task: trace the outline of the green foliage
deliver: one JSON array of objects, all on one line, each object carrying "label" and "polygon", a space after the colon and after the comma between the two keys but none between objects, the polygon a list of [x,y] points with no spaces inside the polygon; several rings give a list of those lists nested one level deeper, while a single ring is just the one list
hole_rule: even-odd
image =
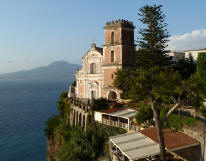
[{"label": "green foliage", "polygon": [[133,72],[133,70],[125,69],[125,68],[121,70],[118,70],[115,74],[116,76],[114,82],[114,86],[118,87],[117,88],[122,90],[123,91],[121,95],[121,98],[126,99],[130,98],[129,97],[129,94],[130,88],[132,85],[133,81],[132,80],[134,79],[131,79]]},{"label": "green foliage", "polygon": [[60,117],[59,115],[54,115],[54,116],[49,118],[45,123],[46,127],[44,131],[45,131],[45,136],[48,138],[53,138],[54,136],[55,129],[60,123],[61,122]]},{"label": "green foliage", "polygon": [[161,5],[155,6],[157,5],[149,6],[147,5],[141,8],[140,9],[138,14],[140,17],[140,21],[146,26],[144,29],[140,29],[139,33],[141,37],[138,37],[138,45],[140,49],[137,55],[137,67],[141,67],[145,69],[156,66],[164,66],[169,64],[169,58],[165,54],[169,51],[164,50],[166,49],[169,36],[169,34],[167,30],[167,25],[165,22],[165,16],[162,12],[161,10],[162,6]]},{"label": "green foliage", "polygon": [[72,86],[75,86],[76,88],[76,80],[74,80],[72,84]]},{"label": "green foliage", "polygon": [[178,130],[181,130],[183,126],[184,125],[191,126],[189,127],[194,127],[195,125],[195,118],[184,116],[179,115],[175,114],[172,114],[169,119],[168,122],[168,126],[174,128]]},{"label": "green foliage", "polygon": [[139,106],[140,106],[140,108],[136,116],[136,119],[138,123],[143,123],[147,125],[151,125],[153,122],[153,112],[150,106],[150,105],[144,103],[146,102],[141,102]]},{"label": "green foliage", "polygon": [[108,147],[107,142],[109,138],[109,136],[125,133],[126,131],[122,129],[108,126],[99,124],[98,123],[94,123],[89,125],[86,132],[80,129],[75,128],[70,131],[70,139],[63,145],[58,154],[60,161],[82,161],[80,160],[89,161],[95,161],[101,154],[102,156],[102,151],[107,157],[108,153]]},{"label": "green foliage", "polygon": [[68,127],[66,124],[66,120],[70,119],[66,116],[69,116],[70,109],[70,105],[67,100],[67,92],[62,92],[60,96],[60,98],[58,102],[57,101],[58,105],[57,108],[59,112],[60,115],[55,115],[48,119],[45,123],[46,126],[45,131],[45,136],[48,138],[52,138],[57,134],[64,135],[66,140],[69,136],[68,135],[64,133]]},{"label": "green foliage", "polygon": [[56,126],[54,130],[54,134],[55,136],[59,135],[64,137],[61,138],[62,143],[64,143],[70,139],[71,137],[71,132],[70,132],[72,128],[68,125],[67,126],[66,119],[60,119],[60,124],[59,122],[58,126]]},{"label": "green foliage", "polygon": [[199,53],[197,60],[197,73],[204,82],[206,87],[206,53]]},{"label": "green foliage", "polygon": [[71,131],[71,137],[68,143],[64,144],[64,146],[60,149],[59,156],[60,161],[80,161],[84,160],[87,161],[91,161],[95,159],[97,155],[98,149],[99,151],[97,135],[91,133],[91,131],[84,132],[83,130],[78,129]]},{"label": "green foliage", "polygon": [[184,104],[192,106],[197,109],[199,109],[202,105],[206,96],[206,88],[203,83],[201,79],[198,75],[192,75],[189,79],[185,80],[182,81],[182,85],[180,89],[179,88],[180,95],[180,99],[184,100]]},{"label": "green foliage", "polygon": [[[132,83],[128,89],[123,88],[123,93],[126,92],[129,99],[136,101],[147,101],[144,103],[150,103],[148,102],[151,97],[156,100],[156,104],[160,107],[164,104],[164,106],[171,107],[171,105],[174,105],[174,100],[181,101],[182,104],[192,106],[198,109],[202,104],[206,95],[206,89],[202,81],[198,75],[191,75],[187,80],[182,80],[181,75],[176,72],[170,71],[166,69],[165,71],[160,69],[159,67],[154,67],[149,69],[144,69],[140,68],[132,71],[129,77]],[[118,73],[117,78],[119,82],[116,84],[118,84],[117,88],[121,89],[122,85],[118,85],[120,84],[124,84],[125,79],[123,78],[121,74]],[[118,71],[121,73],[123,71]]]},{"label": "green foliage", "polygon": [[172,127],[178,130],[181,130],[183,125],[182,116],[178,115],[172,114],[169,119],[168,122],[168,126],[171,127]]},{"label": "green foliage", "polygon": [[195,125],[196,119],[191,117],[183,116],[183,124],[189,126],[194,127]]},{"label": "green foliage", "polygon": [[157,67],[153,67],[155,68],[150,68],[149,70],[141,69],[136,69],[134,78],[134,82],[132,86],[131,85],[131,90],[129,91],[129,95],[130,99],[140,101],[144,101],[152,95],[156,100],[160,101],[160,100],[165,103],[169,103],[171,98],[171,96],[176,95],[181,84],[181,78],[179,74],[177,73],[172,73],[168,71],[161,71],[160,73],[160,69]]},{"label": "green foliage", "polygon": [[[63,92],[60,97],[60,99],[58,102],[58,109],[61,115],[56,115],[52,117],[45,122],[46,127],[45,130],[45,134],[48,139],[52,139],[58,142],[58,144],[60,147],[58,154],[60,161],[96,161],[98,157],[103,155],[108,156],[108,144],[107,144],[109,137],[119,134],[126,133],[126,130],[114,127],[103,125],[93,122],[87,126],[87,131],[82,130],[84,129],[73,128],[68,125],[67,122],[69,119],[69,110],[70,108],[67,99],[67,92]],[[109,102],[104,99],[96,100],[96,107],[108,108]]]},{"label": "green foliage", "polygon": [[204,105],[202,105],[200,109],[201,114],[206,118],[206,106]]},{"label": "green foliage", "polygon": [[188,58],[179,60],[174,66],[174,70],[179,72],[179,74],[183,77],[181,78],[185,80],[186,79],[187,79],[196,72],[196,64],[192,56],[191,56]]},{"label": "green foliage", "polygon": [[[171,115],[168,120],[164,125],[164,127],[171,128],[175,128],[177,130],[182,130],[183,126],[186,125],[192,127],[196,126],[195,125],[195,123],[196,119],[188,116],[184,116],[179,114],[171,114]],[[161,108],[160,111],[160,119],[162,119],[168,111],[168,109],[166,108]]]},{"label": "green foliage", "polygon": [[92,125],[92,130],[98,132],[99,137],[100,136],[103,136],[104,140],[108,141],[108,140],[110,136],[114,136],[120,134],[122,134],[128,132],[124,129],[123,129],[116,127],[106,125],[98,123],[95,123],[93,127]]},{"label": "green foliage", "polygon": [[58,100],[57,103],[58,104],[57,108],[61,116],[62,115],[63,117],[65,110],[66,109],[64,109],[66,105],[66,101],[65,101],[67,97],[68,99],[68,93],[69,92],[63,91],[60,96],[59,102]]},{"label": "green foliage", "polygon": [[95,110],[99,111],[109,108],[109,100],[108,100],[104,98],[97,98],[99,99],[94,99],[91,104],[90,107],[93,111]]}]

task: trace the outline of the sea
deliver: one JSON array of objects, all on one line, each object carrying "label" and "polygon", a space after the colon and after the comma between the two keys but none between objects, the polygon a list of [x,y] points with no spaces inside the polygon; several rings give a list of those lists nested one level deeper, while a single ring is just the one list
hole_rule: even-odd
[{"label": "sea", "polygon": [[47,145],[46,138],[44,135],[45,124],[44,124],[47,119],[53,115],[58,113],[56,108],[59,97],[62,91],[68,91],[68,88],[72,81],[19,81],[1,82],[0,80],[0,161],[46,161],[46,149]]}]

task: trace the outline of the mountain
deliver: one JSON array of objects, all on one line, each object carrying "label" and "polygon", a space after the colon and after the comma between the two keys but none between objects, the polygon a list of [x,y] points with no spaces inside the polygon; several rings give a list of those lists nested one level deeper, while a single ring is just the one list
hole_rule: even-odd
[{"label": "mountain", "polygon": [[0,81],[3,80],[3,81],[12,80],[70,80],[75,78],[75,71],[81,68],[81,66],[76,64],[71,64],[65,61],[57,61],[47,66],[40,67],[33,69],[25,71],[21,71],[12,73],[4,74],[0,75]]}]

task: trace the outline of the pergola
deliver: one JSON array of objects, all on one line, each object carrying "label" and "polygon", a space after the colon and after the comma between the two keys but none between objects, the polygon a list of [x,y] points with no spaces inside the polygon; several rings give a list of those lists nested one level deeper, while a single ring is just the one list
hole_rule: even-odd
[{"label": "pergola", "polygon": [[[110,150],[110,154],[112,161],[132,161],[159,160],[160,154],[157,132],[155,127],[151,127],[140,131],[137,131],[111,137],[110,136],[109,144]],[[164,129],[162,130],[164,138],[165,143],[165,147],[167,151],[167,157],[171,159],[177,161],[175,160],[193,161],[200,160],[201,158],[200,142],[193,138],[181,132],[179,132],[173,129]]]},{"label": "pergola", "polygon": [[149,157],[155,156],[160,154],[159,145],[151,139],[147,137],[139,132],[136,131],[136,132],[127,133],[125,134],[112,137],[110,137],[109,145],[110,151],[110,155],[113,161],[119,160],[124,161],[135,161],[146,158],[151,158]]},{"label": "pergola", "polygon": [[130,109],[129,109],[125,108],[127,109],[122,109],[118,111],[112,112],[106,112],[106,111],[102,113],[102,118],[106,117],[106,115],[109,122],[110,125],[112,121],[113,126],[121,127],[127,129],[129,131],[130,129],[131,121],[136,115],[137,111]]}]

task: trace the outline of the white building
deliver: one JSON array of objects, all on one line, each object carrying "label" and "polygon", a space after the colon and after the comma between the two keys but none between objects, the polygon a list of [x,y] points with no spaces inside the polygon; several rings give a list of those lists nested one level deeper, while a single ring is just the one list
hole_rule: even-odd
[{"label": "white building", "polygon": [[205,49],[193,50],[186,50],[185,53],[185,58],[189,58],[189,56],[192,56],[194,60],[197,60],[197,58],[200,52],[201,53],[206,52],[206,47]]},{"label": "white building", "polygon": [[96,122],[102,123],[110,126],[114,126],[117,127],[122,128],[128,131],[132,130],[133,131],[139,130],[139,125],[138,127],[135,123],[134,125],[134,119],[137,113],[138,112],[132,109],[124,108],[113,108],[111,109],[107,109],[103,111],[95,111],[94,114],[94,118]]},{"label": "white building", "polygon": [[177,62],[182,59],[185,59],[185,53],[181,52],[170,52],[166,54],[170,57],[171,62],[172,61],[173,61]]}]

